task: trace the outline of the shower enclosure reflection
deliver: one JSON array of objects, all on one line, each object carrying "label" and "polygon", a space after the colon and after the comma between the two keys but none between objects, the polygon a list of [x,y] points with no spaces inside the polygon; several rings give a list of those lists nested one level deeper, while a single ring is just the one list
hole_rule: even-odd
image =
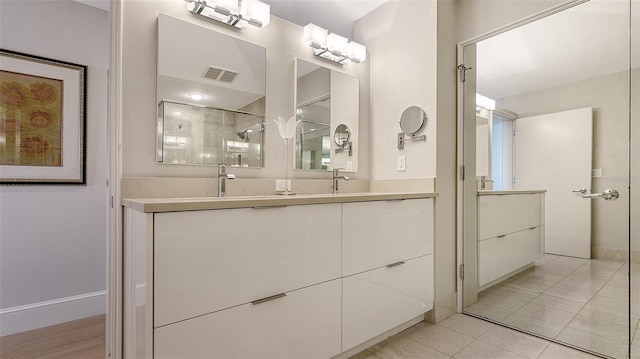
[{"label": "shower enclosure reflection", "polygon": [[225,110],[183,104],[166,101],[162,101],[158,107],[157,138],[157,162],[167,164],[183,164],[216,165],[224,162],[227,166],[238,167],[263,167],[264,117],[237,111]]}]

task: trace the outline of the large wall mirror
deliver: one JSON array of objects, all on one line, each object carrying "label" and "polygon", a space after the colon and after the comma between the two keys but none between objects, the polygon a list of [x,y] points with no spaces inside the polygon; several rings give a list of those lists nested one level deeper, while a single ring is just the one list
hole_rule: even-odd
[{"label": "large wall mirror", "polygon": [[[589,0],[511,30],[463,46],[464,65],[469,68],[464,85],[464,163],[467,175],[464,184],[463,213],[464,265],[463,294],[464,312],[610,358],[629,358],[629,348],[636,348],[640,335],[638,330],[640,292],[632,290],[640,274],[632,256],[639,250],[637,221],[632,220],[640,202],[632,175],[637,162],[629,163],[629,152],[636,148],[638,119],[630,85],[640,83],[640,64],[635,57],[630,61],[631,49],[640,49],[639,39],[629,32],[630,26],[637,29],[639,8],[626,1]],[[618,201],[610,196],[612,190],[620,191]],[[546,190],[543,197],[534,190]],[[572,357],[568,352],[557,357]]]},{"label": "large wall mirror", "polygon": [[359,78],[304,60],[296,59],[296,117],[300,122],[297,127],[295,153],[295,168],[301,170],[330,170],[334,168],[342,168],[346,171],[356,172],[358,168],[358,153],[357,149],[358,141],[359,115]]},{"label": "large wall mirror", "polygon": [[264,123],[266,92],[266,52],[265,48],[193,24],[160,14],[158,18],[157,99],[158,103],[157,136],[157,162],[165,164],[208,165],[226,164],[230,166],[249,167],[262,167],[264,150]]}]

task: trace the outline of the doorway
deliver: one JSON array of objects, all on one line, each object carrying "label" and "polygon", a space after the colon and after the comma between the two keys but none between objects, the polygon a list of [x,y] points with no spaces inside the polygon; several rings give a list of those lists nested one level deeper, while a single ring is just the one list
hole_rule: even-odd
[{"label": "doorway", "polygon": [[640,339],[636,338],[640,293],[633,285],[640,274],[632,259],[634,247],[633,207],[632,149],[636,115],[632,113],[633,85],[638,82],[636,33],[630,34],[629,27],[637,32],[637,2],[592,0],[587,2],[578,1],[461,45],[461,87],[462,101],[460,121],[460,164],[464,169],[464,179],[459,182],[462,261],[463,269],[461,310],[465,313],[606,357],[625,358]]}]

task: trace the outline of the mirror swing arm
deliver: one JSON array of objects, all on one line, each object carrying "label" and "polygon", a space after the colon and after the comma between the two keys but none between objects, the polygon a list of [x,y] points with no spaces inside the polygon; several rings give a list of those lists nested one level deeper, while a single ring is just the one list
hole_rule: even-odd
[{"label": "mirror swing arm", "polygon": [[347,151],[348,155],[349,156],[353,156],[353,145],[352,141],[348,141],[344,146],[338,147],[335,148],[335,153],[341,153]]},{"label": "mirror swing arm", "polygon": [[414,141],[426,141],[426,135],[405,134],[404,132],[400,132],[399,134],[398,132],[397,147],[399,149],[404,149],[404,146],[405,142]]}]

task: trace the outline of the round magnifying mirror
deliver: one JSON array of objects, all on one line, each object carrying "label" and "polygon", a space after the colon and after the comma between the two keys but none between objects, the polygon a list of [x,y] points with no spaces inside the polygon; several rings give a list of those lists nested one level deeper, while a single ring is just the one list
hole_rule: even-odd
[{"label": "round magnifying mirror", "polygon": [[400,122],[400,126],[403,132],[407,134],[412,135],[416,133],[421,130],[425,123],[427,118],[425,111],[421,108],[416,106],[411,106],[404,110],[401,116]]},{"label": "round magnifying mirror", "polygon": [[336,127],[334,134],[334,140],[336,145],[340,147],[345,147],[349,141],[350,137],[350,132],[349,127],[345,124],[341,124]]}]

